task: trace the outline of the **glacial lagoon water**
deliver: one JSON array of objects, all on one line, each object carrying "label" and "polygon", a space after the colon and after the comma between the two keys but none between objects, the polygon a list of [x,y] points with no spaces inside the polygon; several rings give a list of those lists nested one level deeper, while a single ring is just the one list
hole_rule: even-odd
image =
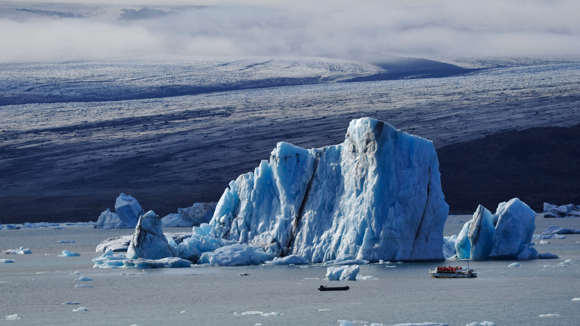
[{"label": "glacial lagoon water", "polygon": [[[73,226],[61,229],[44,228],[0,231],[0,250],[24,247],[33,250],[30,255],[4,255],[0,258],[15,260],[15,263],[0,263],[0,325],[259,325],[339,325],[338,320],[348,320],[357,325],[380,323],[387,325],[415,322],[437,322],[463,326],[472,322],[493,321],[499,326],[512,325],[580,325],[580,301],[571,300],[580,297],[580,235],[568,235],[562,240],[549,240],[550,244],[535,244],[539,252],[553,252],[561,257],[556,260],[520,261],[521,267],[513,268],[507,266],[515,261],[492,261],[470,262],[470,266],[478,272],[478,279],[432,279],[427,272],[439,263],[401,263],[388,268],[385,264],[362,265],[359,275],[372,275],[377,279],[352,282],[324,282],[326,267],[318,265],[298,266],[198,267],[175,269],[132,270],[124,269],[93,269],[92,258],[98,256],[95,246],[107,237],[130,234],[133,230],[99,230]],[[536,234],[551,225],[580,229],[580,219],[545,219],[539,216],[536,220]],[[449,216],[445,229],[445,235],[457,234],[469,216]],[[344,292],[318,292],[318,285],[349,285],[351,290]],[[80,253],[81,257],[58,257],[64,249]],[[184,232],[187,228],[166,228],[164,232]],[[568,259],[573,260],[570,266],[564,267],[557,265]],[[467,262],[451,261],[446,264],[467,266]],[[6,316],[18,314],[19,320],[6,320]],[[93,281],[74,281],[81,276],[89,277]],[[75,240],[75,243],[56,243],[61,240]],[[62,305],[68,301],[81,303],[77,305]],[[85,306],[89,311],[72,311]],[[244,314],[258,311],[265,314]],[[559,317],[539,317],[552,314]],[[74,287],[85,283],[87,287]]]}]

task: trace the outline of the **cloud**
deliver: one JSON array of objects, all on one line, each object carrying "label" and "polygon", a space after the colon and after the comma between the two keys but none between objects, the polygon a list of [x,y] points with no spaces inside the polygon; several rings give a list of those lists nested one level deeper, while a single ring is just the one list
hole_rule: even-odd
[{"label": "cloud", "polygon": [[[414,1],[412,7],[399,1],[368,1],[355,3],[347,1],[292,2],[281,0],[273,2],[276,8],[266,8],[247,6],[221,6],[182,10],[149,19],[117,21],[123,7],[101,6],[93,7],[66,5],[49,7],[54,11],[60,10],[83,13],[80,18],[60,18],[32,15],[17,19],[6,14],[0,21],[0,43],[3,49],[0,53],[0,62],[51,60],[67,60],[79,58],[98,58],[118,56],[175,54],[180,55],[212,56],[251,55],[286,56],[318,55],[354,51],[360,51],[422,56],[535,56],[569,54],[580,55],[580,20],[576,19],[580,8],[580,2],[567,0],[503,1],[442,1],[434,2]],[[240,1],[232,3],[260,4],[260,1]],[[163,11],[168,7],[149,6]],[[127,6],[136,10],[141,7]],[[20,15],[22,11],[11,11]]]}]

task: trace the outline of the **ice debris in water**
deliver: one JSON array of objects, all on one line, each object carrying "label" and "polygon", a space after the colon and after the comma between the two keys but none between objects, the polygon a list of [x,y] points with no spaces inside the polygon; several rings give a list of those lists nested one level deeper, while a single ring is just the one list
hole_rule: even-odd
[{"label": "ice debris in water", "polygon": [[541,233],[545,235],[550,234],[580,234],[580,229],[572,229],[564,228],[553,225],[544,230],[544,231]]},{"label": "ice debris in water", "polygon": [[163,227],[187,227],[198,226],[203,223],[208,223],[211,219],[214,213],[215,208],[217,204],[218,203],[214,202],[209,203],[194,203],[193,206],[186,208],[178,208],[178,214],[173,213],[166,216],[162,218]]},{"label": "ice debris in water", "polygon": [[222,247],[212,252],[204,252],[197,263],[200,264],[209,264],[213,266],[230,266],[253,265],[258,265],[274,258],[276,254],[265,252],[261,247],[253,247],[243,244],[236,244],[228,246]]},{"label": "ice debris in water", "polygon": [[534,234],[533,237],[533,239],[537,240],[538,239],[565,239],[566,237],[566,236],[558,234],[538,234]]},{"label": "ice debris in water", "polygon": [[93,279],[83,276],[78,277],[80,278],[75,279],[75,281],[93,281]]},{"label": "ice debris in water", "polygon": [[57,243],[62,243],[60,244],[65,243],[75,243],[75,240],[61,240],[57,241]]},{"label": "ice debris in water", "polygon": [[15,261],[11,259],[0,259],[0,263],[14,263]]},{"label": "ice debris in water", "polygon": [[560,317],[560,315],[558,314],[542,314],[538,316],[542,318],[546,317],[550,318],[551,317]]},{"label": "ice debris in water", "polygon": [[271,261],[267,261],[266,264],[275,265],[287,265],[292,264],[297,265],[310,264],[310,262],[304,258],[300,256],[292,255],[284,257],[276,257]]},{"label": "ice debris in water", "polygon": [[345,259],[344,258],[325,262],[324,265],[355,265],[353,264],[364,265],[369,264],[369,261],[365,260],[357,259],[352,259],[352,256]]},{"label": "ice debris in water", "polygon": [[76,309],[72,309],[73,312],[83,312],[90,311],[86,308],[84,307],[80,307]]},{"label": "ice debris in water", "polygon": [[235,317],[236,316],[257,315],[259,315],[265,317],[278,316],[282,316],[283,314],[276,312],[265,313],[261,311],[248,311],[240,313],[234,312]]},{"label": "ice debris in water", "polygon": [[539,259],[553,258],[553,254],[539,254],[533,247],[532,239],[535,228],[535,212],[527,205],[517,198],[513,198],[509,201],[500,203],[494,215],[483,206],[479,205],[471,220],[466,222],[457,239],[456,244],[457,258],[462,259],[482,260],[489,259]]},{"label": "ice debris in water", "polygon": [[343,144],[308,150],[282,142],[272,151],[270,161],[262,161],[255,171],[240,176],[225,190],[216,207],[214,215],[207,228],[200,224],[206,235],[198,234],[179,245],[179,257],[194,260],[204,252],[215,250],[225,245],[222,239],[263,248],[265,252],[280,256],[284,254],[295,254],[315,263],[334,260],[347,255],[370,261],[387,260],[413,260],[442,259],[443,229],[448,211],[441,188],[437,157],[432,142],[397,130],[388,124],[372,119],[365,118],[351,121]]},{"label": "ice debris in water", "polygon": [[357,273],[361,270],[358,265],[343,265],[345,266],[329,267],[327,269],[326,278],[331,281],[343,281],[347,280],[352,281],[356,281]]},{"label": "ice debris in water", "polygon": [[[448,326],[447,324],[441,323],[426,322],[422,323],[410,323],[398,324],[392,326]],[[354,322],[351,322],[347,320],[338,320],[340,326],[354,326]],[[384,326],[384,324],[380,323],[373,323],[369,326]],[[471,326],[471,323],[470,325],[467,326]]]},{"label": "ice debris in water", "polygon": [[331,311],[331,309],[318,309],[319,312],[327,311]]},{"label": "ice debris in water", "polygon": [[467,326],[495,326],[497,325],[493,322],[489,321],[484,321],[480,323],[475,322],[465,325]]},{"label": "ice debris in water", "polygon": [[9,320],[17,320],[22,319],[16,314],[11,315],[6,316],[6,318],[4,319]]},{"label": "ice debris in water", "polygon": [[62,253],[62,255],[58,255],[58,257],[71,257],[82,256],[79,253],[73,252],[67,250],[63,250]]},{"label": "ice debris in water", "polygon": [[68,301],[66,302],[64,302],[63,305],[78,305],[82,304],[80,302]]},{"label": "ice debris in water", "polygon": [[580,301],[580,297],[578,298],[574,298],[570,301]]},{"label": "ice debris in water", "polygon": [[357,281],[362,280],[376,280],[377,278],[373,276],[369,275],[364,276],[360,275],[357,275],[356,278]]},{"label": "ice debris in water", "polygon": [[522,265],[516,262],[511,264],[507,267],[519,267]]},{"label": "ice debris in water", "polygon": [[550,244],[550,241],[544,240],[542,240],[538,243],[541,245]]},{"label": "ice debris in water", "polygon": [[29,248],[25,248],[21,247],[18,249],[10,249],[3,251],[2,252],[2,253],[7,254],[21,254],[19,255],[26,254],[32,254],[32,252]]},{"label": "ice debris in water", "polygon": [[75,275],[80,275],[80,272],[78,271],[76,271],[71,274]]},{"label": "ice debris in water", "polygon": [[133,228],[136,226],[138,219],[144,212],[137,200],[131,196],[121,193],[117,199],[116,198],[115,209],[116,213],[111,212],[110,209],[103,211],[99,217],[96,226],[100,229],[112,229]]},{"label": "ice debris in water", "polygon": [[84,284],[75,284],[76,285],[73,287],[77,288],[89,288],[93,287],[92,285]]},{"label": "ice debris in water", "polygon": [[576,217],[580,217],[580,205],[569,204],[560,206],[554,205],[548,203],[544,203],[543,208],[545,218],[557,218]]}]

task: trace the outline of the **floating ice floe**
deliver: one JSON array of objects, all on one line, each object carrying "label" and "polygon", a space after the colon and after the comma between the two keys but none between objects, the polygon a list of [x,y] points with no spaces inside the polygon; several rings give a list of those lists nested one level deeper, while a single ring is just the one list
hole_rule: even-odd
[{"label": "floating ice floe", "polygon": [[500,203],[496,211],[493,215],[484,207],[479,205],[472,219],[466,223],[458,236],[455,245],[458,259],[482,260],[489,259],[517,259],[521,260],[532,259],[545,259],[558,257],[550,253],[540,254],[533,247],[532,239],[535,228],[535,212],[516,197],[507,202]]},{"label": "floating ice floe", "polygon": [[58,223],[44,222],[32,223],[26,222],[20,226],[22,227],[20,228],[37,228],[54,227],[58,227],[61,225]]},{"label": "floating ice floe", "polygon": [[196,203],[192,206],[187,208],[178,208],[178,213],[170,214],[162,218],[163,227],[187,227],[198,226],[203,223],[208,223],[211,219],[214,213],[215,208],[217,203],[213,202],[211,203]]},{"label": "floating ice floe", "polygon": [[90,311],[86,308],[84,307],[80,307],[76,309],[72,309],[73,312],[83,312]]},{"label": "floating ice floe", "polygon": [[546,240],[542,240],[538,243],[541,245],[551,244],[550,243],[550,242]]},{"label": "floating ice floe", "polygon": [[300,256],[292,255],[284,257],[276,257],[271,261],[267,261],[266,264],[273,265],[291,265],[289,264],[297,265],[310,264],[310,262],[304,258]]},{"label": "floating ice floe", "polygon": [[63,250],[62,253],[62,255],[58,255],[58,257],[74,257],[81,256],[80,253],[72,252],[67,250]]},{"label": "floating ice floe", "polygon": [[137,200],[131,196],[121,193],[116,200],[115,207],[115,214],[108,209],[102,212],[97,221],[96,227],[100,229],[111,229],[134,228],[138,221],[138,219],[144,212]]},{"label": "floating ice floe", "polygon": [[85,282],[88,281],[92,281],[94,280],[85,276],[81,276],[78,278],[74,280],[77,281],[81,281]]},{"label": "floating ice floe", "polygon": [[538,316],[542,318],[546,317],[550,318],[553,317],[551,318],[556,317],[560,317],[560,315],[558,314],[542,314]]},{"label": "floating ice floe", "polygon": [[282,313],[276,312],[265,313],[261,311],[247,311],[245,312],[240,313],[234,312],[235,317],[236,316],[240,316],[255,315],[259,315],[265,317],[280,316],[284,315]]},{"label": "floating ice floe", "polygon": [[75,243],[75,240],[61,240],[57,241],[57,243],[62,243],[60,244],[69,243]]},{"label": "floating ice floe", "polygon": [[78,305],[82,304],[80,302],[68,301],[66,302],[64,302],[63,305]]},{"label": "floating ice floe", "polygon": [[564,228],[553,225],[544,230],[542,233],[543,235],[558,234],[580,234],[580,229],[574,229]]},{"label": "floating ice floe", "polygon": [[74,287],[77,288],[91,288],[94,286],[87,284],[75,284]]},{"label": "floating ice floe", "polygon": [[329,267],[327,268],[326,279],[332,281],[356,281],[358,272],[360,271],[360,267],[357,265],[342,265],[344,266]]},{"label": "floating ice floe", "polygon": [[1,252],[4,254],[32,254],[32,252],[29,248],[25,248],[21,247],[18,249],[9,249]]},{"label": "floating ice floe", "polygon": [[579,298],[574,298],[570,300],[572,301],[580,301],[580,296]]},{"label": "floating ice floe", "polygon": [[467,326],[495,326],[497,325],[493,322],[489,321],[484,321],[480,323],[475,322],[465,325]]},{"label": "floating ice floe", "polygon": [[566,237],[566,236],[558,234],[551,234],[547,235],[543,234],[534,234],[533,237],[533,239],[565,239]]},{"label": "floating ice floe", "polygon": [[14,263],[15,261],[11,259],[0,259],[0,263]]},{"label": "floating ice floe", "polygon": [[511,264],[507,267],[515,268],[513,267],[521,267],[521,264],[516,262]]},{"label": "floating ice floe", "polygon": [[396,268],[396,265],[387,265],[384,267],[389,268]]},{"label": "floating ice floe", "polygon": [[190,267],[191,263],[190,261],[175,257],[169,257],[155,260],[153,259],[129,259],[126,254],[121,254],[115,255],[111,249],[108,249],[102,256],[93,258],[94,268],[128,268],[137,269],[160,268],[175,268]]},{"label": "floating ice floe", "polygon": [[9,320],[19,320],[22,318],[18,317],[17,313],[12,315],[5,316],[7,317],[4,319]]},{"label": "floating ice floe", "polygon": [[356,278],[357,281],[364,280],[377,280],[377,278],[373,276],[369,275],[364,276],[360,275],[357,275]]},{"label": "floating ice floe", "polygon": [[560,206],[554,205],[548,203],[544,203],[543,209],[545,218],[560,218],[573,217],[580,218],[580,205],[569,204]]}]

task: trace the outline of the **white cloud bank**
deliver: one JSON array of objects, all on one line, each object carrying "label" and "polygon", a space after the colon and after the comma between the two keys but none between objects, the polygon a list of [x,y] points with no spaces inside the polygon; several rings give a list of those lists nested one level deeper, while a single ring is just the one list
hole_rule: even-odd
[{"label": "white cloud bank", "polygon": [[[445,56],[515,56],[580,55],[580,20],[576,17],[580,9],[580,2],[573,0],[493,1],[439,1],[427,6],[415,1],[413,6],[402,6],[400,1],[367,1],[362,3],[318,1],[313,3],[277,1],[275,9],[244,6],[224,6],[176,11],[166,16],[143,20],[121,21],[102,19],[98,15],[82,18],[29,17],[25,19],[14,19],[7,15],[0,19],[0,62],[13,62],[97,58],[136,55],[157,55],[168,54],[206,56],[257,55],[292,56],[338,53],[350,51],[364,51],[406,55]],[[71,5],[54,6],[51,10],[73,10]]]}]

